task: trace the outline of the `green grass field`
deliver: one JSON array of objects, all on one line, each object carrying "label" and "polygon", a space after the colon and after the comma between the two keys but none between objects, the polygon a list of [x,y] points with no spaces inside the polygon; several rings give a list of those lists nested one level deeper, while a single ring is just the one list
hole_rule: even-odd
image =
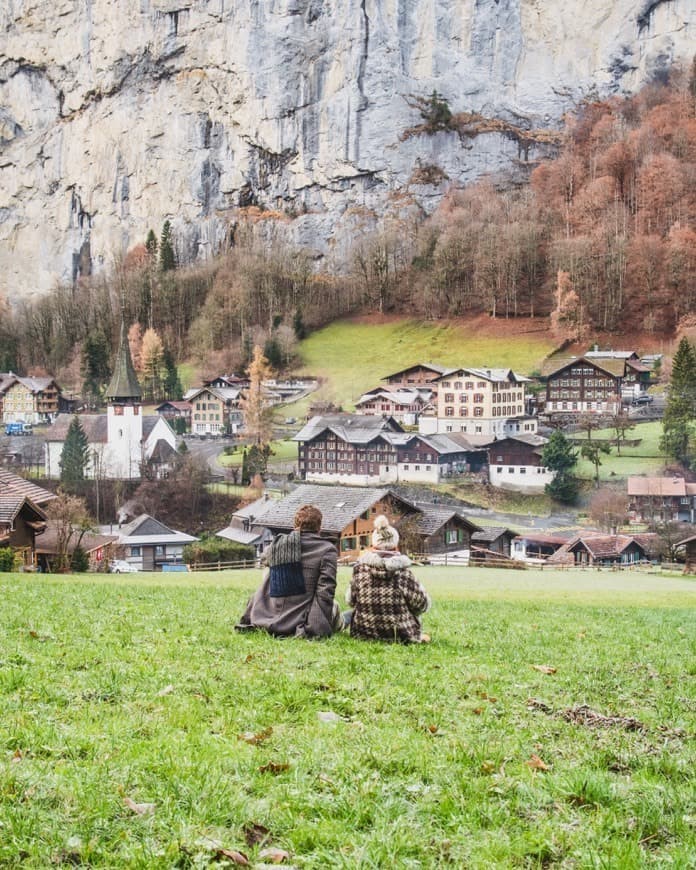
[{"label": "green grass field", "polygon": [[[519,335],[502,339],[483,334],[468,325],[401,320],[387,323],[359,323],[352,321],[339,321],[313,333],[299,345],[303,371],[327,379],[317,395],[350,409],[364,391],[378,385],[385,375],[417,362],[428,362],[457,365],[510,367],[523,374],[539,368],[542,359],[554,349],[554,343],[547,331],[521,332],[525,325],[521,323]],[[307,400],[285,408],[284,412],[299,416],[306,411]]]},{"label": "green grass field", "polygon": [[[660,420],[636,424],[634,429],[628,431],[625,437],[629,440],[641,438],[641,443],[634,447],[621,446],[621,455],[613,445],[610,455],[601,455],[602,464],[599,469],[599,481],[623,480],[632,475],[659,475],[664,467],[665,459],[659,448],[659,441],[662,435],[662,424]],[[595,473],[594,465],[580,457],[574,473],[581,479],[593,480]],[[612,439],[616,437],[614,430],[597,430],[592,437]],[[586,433],[575,433],[574,438],[586,438]]]},{"label": "green grass field", "polygon": [[[343,635],[321,642],[274,639],[261,634],[235,634],[232,628],[259,573],[70,576],[2,575],[0,631],[0,866],[208,867],[243,851],[253,866],[264,866],[263,848],[286,850],[286,865],[307,868],[557,867],[578,868],[690,867],[696,865],[696,814],[693,801],[696,650],[696,580],[658,575],[422,568],[418,573],[435,600],[423,623],[434,639],[428,646],[406,647],[361,643]],[[583,705],[608,718],[589,722]]]},{"label": "green grass field", "polygon": [[[297,451],[298,446],[296,441],[288,440],[277,440],[270,443],[272,453],[269,459],[269,466],[281,462],[296,462],[298,454]],[[231,454],[221,454],[218,459],[220,465],[227,467],[242,465],[243,455],[241,447]]]}]

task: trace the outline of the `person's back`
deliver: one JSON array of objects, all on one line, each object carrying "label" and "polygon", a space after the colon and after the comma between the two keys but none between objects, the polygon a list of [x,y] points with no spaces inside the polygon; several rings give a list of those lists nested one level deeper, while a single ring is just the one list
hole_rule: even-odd
[{"label": "person's back", "polygon": [[413,574],[410,559],[398,551],[398,533],[388,523],[385,517],[378,517],[375,521],[375,532],[373,536],[373,549],[363,554],[353,568],[353,576],[347,596],[348,603],[353,607],[350,623],[351,636],[363,639],[383,640],[407,643],[420,643],[428,637],[422,634],[419,616],[428,610],[431,603],[426,591]]},{"label": "person's back", "polygon": [[321,514],[314,506],[305,506],[299,509],[295,517],[295,532],[277,537],[264,554],[268,567],[260,587],[251,599],[237,628],[259,628],[279,636],[298,636],[321,637],[330,635],[341,628],[340,612],[334,599],[336,584],[337,554],[335,546],[320,536]]}]

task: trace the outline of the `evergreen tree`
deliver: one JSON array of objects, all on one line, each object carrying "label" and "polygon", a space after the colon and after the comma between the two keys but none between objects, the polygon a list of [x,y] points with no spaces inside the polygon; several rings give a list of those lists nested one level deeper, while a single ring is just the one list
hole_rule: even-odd
[{"label": "evergreen tree", "polygon": [[61,455],[60,464],[60,480],[65,490],[75,492],[80,488],[80,484],[85,480],[85,473],[88,462],[88,456],[89,450],[87,437],[77,415],[75,415],[70,423]]},{"label": "evergreen tree", "polygon": [[305,324],[304,324],[302,312],[299,307],[295,312],[293,319],[293,328],[297,339],[302,340],[305,338],[307,333]]},{"label": "evergreen tree", "polygon": [[273,368],[278,369],[282,367],[282,354],[277,339],[272,335],[265,343],[263,353],[269,363]]},{"label": "evergreen tree", "polygon": [[160,242],[159,251],[159,255],[160,271],[165,272],[174,270],[177,266],[175,254],[172,242],[171,231],[171,225],[168,219],[163,225]]},{"label": "evergreen tree", "polygon": [[156,257],[158,248],[158,242],[154,232],[151,228],[147,235],[145,246],[149,257],[152,258]]},{"label": "evergreen tree", "polygon": [[96,404],[100,402],[103,390],[111,376],[111,369],[109,363],[109,357],[110,353],[109,344],[103,331],[99,329],[91,332],[87,335],[82,349],[81,370],[83,380],[82,393],[88,404]]},{"label": "evergreen tree", "polygon": [[664,453],[686,467],[690,464],[692,450],[691,447],[694,435],[694,419],[696,415],[696,352],[688,339],[682,338],[672,361],[672,372],[668,397],[663,418],[663,433],[660,446]]},{"label": "evergreen tree", "polygon": [[577,454],[568,440],[560,430],[554,430],[542,451],[542,462],[545,467],[555,472],[554,479],[545,486],[546,491],[552,498],[565,503],[571,503],[576,500],[578,493],[578,484],[571,472],[577,462]]},{"label": "evergreen tree", "polygon": [[164,398],[171,400],[180,400],[183,394],[183,389],[172,353],[167,347],[163,352],[162,363],[164,371],[163,389],[164,393]]}]

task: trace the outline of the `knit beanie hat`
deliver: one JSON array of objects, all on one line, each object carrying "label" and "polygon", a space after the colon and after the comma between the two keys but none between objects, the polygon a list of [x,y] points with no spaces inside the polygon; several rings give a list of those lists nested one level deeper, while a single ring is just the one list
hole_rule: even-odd
[{"label": "knit beanie hat", "polygon": [[374,549],[389,550],[394,550],[398,549],[399,539],[399,535],[396,529],[391,526],[386,516],[380,515],[374,521],[375,530],[372,535],[372,545]]}]

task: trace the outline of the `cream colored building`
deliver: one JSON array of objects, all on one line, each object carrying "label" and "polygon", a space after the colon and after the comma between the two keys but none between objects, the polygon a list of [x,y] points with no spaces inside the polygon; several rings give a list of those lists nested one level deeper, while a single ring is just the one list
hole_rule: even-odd
[{"label": "cream colored building", "polygon": [[525,414],[525,384],[529,380],[509,369],[456,368],[448,371],[435,381],[437,396],[434,415],[421,415],[419,422],[419,431],[423,434],[446,433],[461,433],[490,437],[514,434],[535,434],[537,427],[536,419]]}]

